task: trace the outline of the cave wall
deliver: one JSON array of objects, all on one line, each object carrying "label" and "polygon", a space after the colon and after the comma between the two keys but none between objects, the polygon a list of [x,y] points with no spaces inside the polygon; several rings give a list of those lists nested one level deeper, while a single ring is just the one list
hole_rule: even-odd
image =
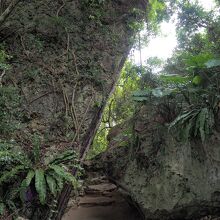
[{"label": "cave wall", "polygon": [[[30,139],[33,134],[38,134],[46,150],[61,150],[72,147],[80,152],[80,157],[83,158],[92,140],[98,125],[106,102],[113,89],[134,40],[135,31],[130,28],[130,23],[141,21],[145,15],[133,13],[135,8],[144,13],[147,5],[146,0],[132,0],[128,1],[120,0],[108,0],[101,2],[94,0],[68,0],[64,1],[58,0],[25,0],[20,2],[1,28],[0,38],[5,50],[11,57],[9,61],[11,68],[7,70],[2,82],[4,86],[11,86],[16,88],[20,97],[21,104],[17,110],[20,114],[20,129],[12,135],[20,145],[29,147],[31,143]],[[1,135],[1,138],[10,138],[7,136]]]}]

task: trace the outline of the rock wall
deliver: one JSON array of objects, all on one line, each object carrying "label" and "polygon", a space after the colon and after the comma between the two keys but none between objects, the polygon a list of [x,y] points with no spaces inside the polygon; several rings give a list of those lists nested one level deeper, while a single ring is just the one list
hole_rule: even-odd
[{"label": "rock wall", "polygon": [[[144,19],[148,2],[144,0],[105,0],[101,1],[97,0],[25,0],[19,2],[14,11],[0,28],[1,49],[9,55],[8,60],[10,67],[1,73],[0,88],[12,88],[19,100],[19,105],[14,108],[6,108],[10,116],[7,123],[16,128],[13,132],[6,134],[0,132],[0,139],[7,140],[15,140],[17,144],[29,151],[33,144],[33,138],[36,134],[41,140],[41,155],[72,148],[79,152],[79,159],[83,160],[92,141],[100,121],[103,110],[118,78],[121,69],[132,46],[135,35],[135,31],[131,29],[132,23],[139,22]],[[58,199],[58,215],[52,218],[60,220],[70,195],[71,187],[67,185]],[[45,218],[46,214],[41,211],[41,217],[37,216],[36,219]]]},{"label": "rock wall", "polygon": [[[59,149],[73,147],[78,150],[83,158],[92,140],[101,116],[102,111],[122,68],[133,42],[135,31],[130,28],[130,23],[140,21],[143,17],[147,4],[145,0],[116,1],[112,0],[101,1],[91,0],[38,0],[30,1],[21,1],[1,28],[0,37],[4,49],[11,57],[9,61],[11,68],[7,70],[2,82],[4,86],[14,86],[20,95],[21,105],[17,111],[21,112],[20,122],[21,128],[16,134],[16,141],[23,145],[30,144],[30,136],[36,133],[41,136],[42,143],[55,149]],[[135,14],[134,7],[143,13]]]},{"label": "rock wall", "polygon": [[[207,143],[203,144],[199,141],[194,141],[187,143],[182,143],[173,135],[169,133],[167,127],[159,122],[156,108],[151,106],[143,106],[133,120],[133,139],[129,145],[125,146],[121,145],[119,138],[117,148],[113,136],[109,143],[114,142],[114,147],[110,148],[107,152],[99,156],[103,160],[97,164],[100,168],[104,167],[110,178],[129,193],[134,201],[137,203],[147,219],[197,219],[208,214],[215,215],[220,215],[220,161],[219,134],[213,134]],[[116,135],[116,137],[127,133],[128,126],[126,124],[123,131]]]}]

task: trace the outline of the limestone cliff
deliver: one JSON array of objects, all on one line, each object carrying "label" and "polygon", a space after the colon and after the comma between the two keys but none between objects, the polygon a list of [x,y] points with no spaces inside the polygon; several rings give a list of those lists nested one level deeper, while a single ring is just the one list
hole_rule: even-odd
[{"label": "limestone cliff", "polygon": [[[40,137],[44,153],[57,151],[72,148],[79,152],[82,161],[92,141],[101,117],[106,102],[113,89],[133,42],[135,31],[131,29],[130,24],[142,20],[145,16],[147,1],[143,0],[116,1],[112,0],[101,1],[91,0],[68,0],[64,1],[58,0],[26,0],[19,2],[13,12],[1,26],[0,37],[4,51],[10,56],[7,63],[11,66],[1,76],[1,86],[14,88],[19,96],[20,105],[16,109],[16,115],[15,122],[19,125],[15,132],[5,135],[0,133],[1,139],[13,139],[21,146],[28,150],[31,146],[32,135],[36,134]],[[70,195],[70,186],[67,186],[59,199],[57,220],[61,218],[62,212]],[[10,120],[10,125],[14,126],[14,122]],[[134,13],[138,10],[143,13]],[[7,109],[10,111],[15,109]]]},{"label": "limestone cliff", "polygon": [[124,126],[124,131],[120,131],[115,137],[112,136],[110,142],[114,143],[114,147],[110,147],[107,152],[99,156],[103,160],[97,165],[102,169],[104,168],[109,177],[126,191],[132,198],[134,202],[138,204],[146,219],[197,219],[208,214],[217,215],[220,213],[220,161],[219,134],[213,134],[205,145],[197,140],[186,143],[181,142],[173,135],[169,133],[167,128],[158,118],[156,107],[146,106],[143,105],[133,120],[133,126],[131,126],[133,133],[133,140],[126,146],[122,145],[119,137],[123,138],[123,134],[127,134],[128,125]]}]

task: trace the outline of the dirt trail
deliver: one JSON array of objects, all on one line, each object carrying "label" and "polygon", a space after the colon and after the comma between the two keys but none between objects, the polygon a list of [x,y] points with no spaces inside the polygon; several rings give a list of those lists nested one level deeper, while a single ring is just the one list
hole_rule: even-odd
[{"label": "dirt trail", "polygon": [[134,208],[129,205],[127,201],[123,198],[121,194],[115,185],[111,183],[104,177],[100,178],[94,178],[90,181],[90,185],[87,186],[85,190],[85,195],[79,198],[78,206],[70,208],[68,212],[64,216],[62,220],[141,220],[140,216]]}]

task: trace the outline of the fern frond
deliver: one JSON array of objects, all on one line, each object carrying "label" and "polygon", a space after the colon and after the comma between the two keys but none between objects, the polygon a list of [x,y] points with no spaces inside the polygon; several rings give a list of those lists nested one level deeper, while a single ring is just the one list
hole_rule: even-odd
[{"label": "fern frond", "polygon": [[63,188],[64,183],[64,179],[56,174],[52,169],[49,173],[52,177],[56,180],[57,192],[60,192]]},{"label": "fern frond", "polygon": [[51,193],[52,193],[53,196],[56,196],[57,192],[57,185],[56,181],[52,176],[48,175],[46,175],[46,180]]},{"label": "fern frond", "polygon": [[0,162],[13,163],[18,163],[22,165],[28,166],[30,164],[30,160],[28,160],[27,156],[22,152],[17,152],[15,153],[14,151],[10,150],[6,149],[8,150],[1,150],[0,153]]},{"label": "fern frond", "polygon": [[17,198],[17,196],[19,193],[19,187],[15,184],[14,186],[10,187],[10,190],[6,191],[6,195],[5,193],[4,198],[5,202],[7,200],[12,200],[12,201]]},{"label": "fern frond", "polygon": [[76,153],[74,150],[68,150],[64,152],[58,156],[56,156],[52,161],[51,160],[49,164],[56,164],[56,165],[58,164],[65,163],[77,158]]},{"label": "fern frond", "polygon": [[15,206],[17,205],[11,200],[6,200],[6,202],[5,202],[8,208],[14,212],[15,212],[19,209]]},{"label": "fern frond", "polygon": [[212,110],[208,107],[205,107],[201,108],[198,107],[194,109],[179,115],[170,125],[169,129],[174,126],[179,126],[178,129],[180,130],[180,134],[183,134],[185,140],[187,140],[191,137],[194,137],[199,136],[201,139],[203,143],[207,137],[210,133],[213,127],[215,122],[214,119],[214,114]]},{"label": "fern frond", "polygon": [[2,202],[0,202],[0,216],[4,214],[5,208],[5,204]]},{"label": "fern frond", "polygon": [[50,165],[49,167],[58,175],[62,178],[66,180],[67,182],[71,182],[75,188],[77,185],[77,181],[75,177],[69,172],[64,169],[63,167],[56,165]]},{"label": "fern frond", "polygon": [[22,182],[20,188],[20,197],[23,202],[25,199],[25,195],[26,191],[32,180],[35,175],[35,172],[32,170],[30,170],[27,175],[26,177]]},{"label": "fern frond", "polygon": [[7,161],[5,162],[12,161],[13,160],[13,156],[9,153],[12,153],[8,150],[4,150],[6,151],[0,151],[0,162],[4,162]]},{"label": "fern frond", "polygon": [[182,114],[181,114],[178,116],[177,117],[171,124],[170,122],[169,129],[169,130],[173,127],[177,125],[178,124],[182,124],[187,120],[192,117],[192,115],[193,111],[191,111],[187,112],[189,111],[185,112]]},{"label": "fern frond", "polygon": [[44,170],[42,169],[37,169],[35,172],[35,187],[37,192],[39,196],[39,199],[41,204],[45,204],[46,198],[46,182],[44,174]]},{"label": "fern frond", "polygon": [[22,165],[20,165],[15,167],[9,171],[4,172],[2,176],[0,178],[0,185],[5,182],[8,182],[17,175],[22,172],[26,169],[26,167]]}]

